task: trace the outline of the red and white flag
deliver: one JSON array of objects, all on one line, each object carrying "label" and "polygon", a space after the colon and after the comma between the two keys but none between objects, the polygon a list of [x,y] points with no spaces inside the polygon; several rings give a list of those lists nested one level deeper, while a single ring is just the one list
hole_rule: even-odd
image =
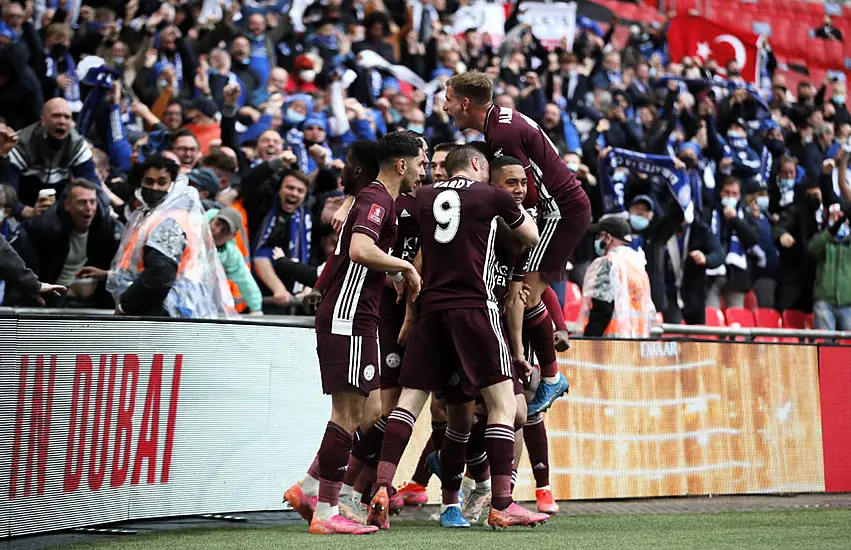
[{"label": "red and white flag", "polygon": [[742,78],[751,83],[757,83],[759,75],[759,35],[739,30],[734,30],[701,17],[693,16],[677,16],[671,20],[667,34],[670,56],[673,61],[678,61],[686,55],[698,58],[702,61],[712,58],[717,61],[720,69],[730,60],[737,61]]}]

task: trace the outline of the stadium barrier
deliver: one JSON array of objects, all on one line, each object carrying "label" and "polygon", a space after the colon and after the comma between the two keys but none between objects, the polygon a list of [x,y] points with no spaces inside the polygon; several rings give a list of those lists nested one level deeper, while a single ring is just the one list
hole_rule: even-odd
[{"label": "stadium barrier", "polygon": [[[282,509],[282,490],[302,476],[317,450],[329,414],[329,399],[321,394],[314,335],[307,319],[267,318],[223,322],[144,319],[0,310],[0,536],[12,536],[134,519],[210,513]],[[552,487],[558,499],[587,499],[712,494],[851,491],[848,390],[851,386],[851,347],[693,341],[574,341],[570,350],[558,356],[561,369],[571,382],[571,393],[547,413]],[[400,483],[410,476],[430,429],[427,410],[417,425],[396,479]],[[534,498],[531,467],[523,458],[516,495],[523,500]],[[433,479],[429,489],[433,503],[438,497],[438,482]]]}]

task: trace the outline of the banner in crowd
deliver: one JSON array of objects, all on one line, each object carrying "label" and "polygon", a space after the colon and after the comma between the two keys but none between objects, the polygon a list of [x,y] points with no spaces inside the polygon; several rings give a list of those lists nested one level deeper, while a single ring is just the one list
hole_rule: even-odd
[{"label": "banner in crowd", "polygon": [[[598,499],[715,494],[818,492],[825,490],[820,414],[817,348],[813,346],[659,341],[654,342],[572,340],[570,351],[558,355],[561,370],[571,383],[570,394],[558,401],[546,415],[549,444],[551,486],[556,499]],[[430,428],[424,417],[417,424],[414,435],[396,480],[409,479]],[[534,501],[534,479],[524,451],[515,498]],[[431,502],[436,502],[439,494],[436,481],[430,485]]]},{"label": "banner in crowd", "polygon": [[330,414],[330,400],[322,395],[313,329],[226,323],[153,322],[125,320],[42,320],[0,320],[0,537],[134,519],[219,512],[282,509],[283,490],[302,477],[314,457]]},{"label": "banner in crowd", "polygon": [[468,6],[462,6],[456,11],[451,33],[460,39],[467,30],[474,29],[488,35],[491,45],[498,46],[502,43],[505,35],[504,27],[506,18],[504,6],[500,3],[495,3],[480,1]]},{"label": "banner in crowd", "polygon": [[671,59],[679,61],[685,55],[698,58],[703,62],[710,58],[717,61],[719,69],[723,70],[727,61],[736,60],[741,77],[751,83],[757,83],[760,75],[760,53],[758,45],[759,36],[739,29],[734,30],[702,17],[688,15],[674,17],[670,22],[667,37]]},{"label": "banner in crowd", "polygon": [[546,47],[551,50],[559,46],[564,38],[568,41],[565,51],[572,51],[575,34],[576,22],[576,11],[577,7],[575,2],[565,3],[523,2],[518,20],[522,23],[531,25],[533,35]]}]

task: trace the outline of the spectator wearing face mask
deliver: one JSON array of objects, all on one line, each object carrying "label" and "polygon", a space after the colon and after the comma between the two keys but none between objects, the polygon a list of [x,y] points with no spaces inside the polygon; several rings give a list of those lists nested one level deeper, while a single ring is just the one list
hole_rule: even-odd
[{"label": "spectator wearing face mask", "polygon": [[753,286],[750,274],[748,260],[748,250],[757,245],[759,240],[758,228],[752,216],[746,216],[741,207],[742,185],[740,181],[731,175],[724,182],[720,191],[720,205],[712,212],[709,224],[710,229],[725,251],[725,261],[717,268],[706,271],[710,281],[706,305],[720,309],[723,298],[727,307],[744,307],[744,296]]},{"label": "spectator wearing face mask", "polygon": [[814,236],[807,247],[810,256],[814,258],[816,265],[815,285],[813,292],[813,323],[815,329],[851,331],[851,227],[841,207],[836,204],[831,206],[826,229]]},{"label": "spectator wearing face mask", "polygon": [[588,267],[582,287],[582,305],[579,316],[579,322],[584,325],[583,336],[596,337],[619,337],[642,338],[649,337],[652,324],[655,318],[655,309],[651,300],[650,285],[645,266],[645,257],[629,247],[632,238],[630,225],[623,218],[609,217],[590,227],[588,231],[595,235],[594,246],[597,257]]},{"label": "spectator wearing face mask", "polygon": [[652,232],[651,225],[655,219],[655,211],[654,213],[655,201],[648,195],[638,195],[631,201],[628,212],[628,220],[629,224],[632,229],[632,239],[629,245],[633,250],[639,251],[643,251],[645,244],[649,245],[652,240]]},{"label": "spectator wearing face mask", "polygon": [[777,310],[794,309],[805,311],[812,311],[812,291],[815,278],[815,264],[806,249],[811,238],[826,227],[827,217],[822,201],[822,192],[818,181],[809,181],[799,199],[782,210],[779,215],[779,221],[773,228],[772,235],[778,247],[780,265],[778,279],[784,283],[778,287],[775,305]]},{"label": "spectator wearing face mask", "polygon": [[778,251],[772,236],[772,224],[769,211],[770,198],[767,190],[760,186],[753,186],[745,200],[746,210],[745,216],[751,216],[756,223],[759,239],[757,246],[751,249],[751,260],[749,266],[754,283],[753,288],[759,307],[768,308],[774,308],[776,290],[778,281],[779,261]]},{"label": "spectator wearing face mask", "polygon": [[314,63],[307,55],[301,55],[296,58],[289,78],[285,90],[288,94],[303,93],[308,93],[318,90],[315,81],[317,71],[315,70]]},{"label": "spectator wearing face mask", "polygon": [[73,113],[79,112],[83,106],[80,90],[80,84],[76,74],[76,64],[69,50],[73,31],[67,25],[60,23],[53,23],[46,31],[44,43],[45,48],[44,55],[45,66],[41,78],[42,88],[46,98],[64,98],[68,103],[69,107]]},{"label": "spectator wearing face mask", "polygon": [[796,196],[798,194],[796,190],[803,192],[804,170],[798,166],[797,158],[786,155],[779,158],[776,164],[775,177],[769,182],[768,187],[773,211],[779,211],[784,208],[793,204]]},{"label": "spectator wearing face mask", "polygon": [[721,173],[725,176],[732,176],[747,185],[754,181],[760,173],[761,165],[762,167],[760,156],[749,146],[747,135],[743,121],[739,120],[729,124],[725,140],[724,154],[719,163]]},{"label": "spectator wearing face mask", "polygon": [[182,177],[178,179],[179,165],[165,157],[158,155],[145,160],[141,167],[141,186],[136,193],[141,205],[130,217],[114,262],[116,267],[107,274],[107,288],[115,300],[117,314],[190,318],[218,318],[233,313],[233,302],[222,267],[215,252],[210,232],[196,191],[190,187]]}]

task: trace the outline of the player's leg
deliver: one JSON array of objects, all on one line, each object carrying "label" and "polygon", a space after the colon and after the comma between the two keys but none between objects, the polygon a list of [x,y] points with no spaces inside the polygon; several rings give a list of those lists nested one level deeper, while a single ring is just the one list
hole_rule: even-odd
[{"label": "player's leg", "polygon": [[[361,434],[354,443],[347,467],[340,493],[341,497],[347,497],[353,494],[353,487],[358,477],[366,466],[368,456],[374,446],[373,441],[376,437],[377,428],[383,431],[383,424],[386,423],[386,418],[382,420],[381,396],[379,391],[372,391],[364,404],[364,410],[359,427]],[[380,436],[378,446],[380,450]]]},{"label": "player's leg", "polygon": [[542,382],[539,386],[538,394],[530,405],[530,415],[532,410],[539,412],[548,408],[554,401],[568,390],[569,386],[564,378],[559,374],[555,347],[552,321],[545,305],[541,299],[542,294],[548,287],[548,282],[539,272],[529,272],[524,278],[524,283],[528,284],[531,289],[524,315],[523,332],[538,360],[541,370]]},{"label": "player's leg", "polygon": [[430,410],[432,421],[432,434],[421,452],[416,468],[410,482],[406,482],[403,486],[399,488],[398,493],[406,505],[422,506],[428,502],[427,486],[433,473],[428,458],[436,451],[435,441],[443,441],[446,429],[446,413],[443,400],[438,397],[436,393],[432,393],[430,401]]},{"label": "player's leg", "polygon": [[[491,471],[492,487],[491,512],[488,523],[493,526],[528,525],[543,521],[547,517],[533,514],[514,504],[511,497],[511,474],[513,465],[515,433],[514,426],[517,409],[517,402],[514,397],[514,376],[510,353],[500,318],[495,310],[484,309],[450,310],[452,326],[464,327],[464,330],[453,331],[453,340],[459,355],[465,379],[480,388],[488,413],[488,423],[485,432],[485,444]],[[463,386],[465,382],[462,378],[462,390],[467,393]]]},{"label": "player's leg", "polygon": [[559,511],[558,505],[554,500],[549,482],[548,442],[545,424],[543,415],[536,415],[527,418],[523,431],[525,443],[536,484],[536,502],[540,512],[553,514]]},{"label": "player's leg", "polygon": [[555,327],[554,334],[554,347],[556,351],[566,351],[569,347],[569,336],[567,327],[564,319],[563,310],[557,294],[549,284],[542,294],[542,300]]},{"label": "player's leg", "polygon": [[537,356],[541,367],[542,380],[535,397],[529,407],[529,415],[538,414],[545,411],[562,395],[568,391],[569,386],[565,378],[558,372],[551,321],[548,314],[544,320],[546,309],[540,302],[542,295],[550,283],[564,280],[566,266],[576,247],[583,237],[590,223],[590,203],[582,190],[576,190],[575,195],[563,211],[550,212],[543,217],[540,243],[531,251],[527,269],[527,279],[523,279],[531,288],[524,324],[524,329]]},{"label": "player's leg", "polygon": [[464,498],[462,512],[473,523],[477,522],[482,511],[490,505],[491,495],[491,483],[489,462],[487,458],[485,442],[485,433],[487,425],[487,411],[483,403],[476,406],[474,423],[471,429],[470,436],[467,446],[466,462],[468,478],[463,481],[462,488]]},{"label": "player's leg", "polygon": [[440,461],[442,496],[442,503],[440,509],[440,524],[445,527],[469,527],[470,523],[462,516],[460,503],[458,498],[464,473],[467,441],[469,440],[475,402],[470,400],[463,403],[448,405],[447,410],[448,427],[440,454]]},{"label": "player's leg", "polygon": [[511,484],[511,489],[512,495],[517,482],[517,471],[522,455],[524,441],[523,434],[523,426],[525,425],[527,404],[523,391],[522,385],[516,377],[514,381],[515,415],[514,421],[515,437],[514,457]]},{"label": "player's leg", "polygon": [[369,523],[383,529],[389,529],[390,495],[390,490],[399,463],[410,439],[416,420],[428,398],[428,392],[423,390],[403,388],[398,404],[388,417],[377,471],[376,484],[376,493],[371,502],[368,519]]}]

